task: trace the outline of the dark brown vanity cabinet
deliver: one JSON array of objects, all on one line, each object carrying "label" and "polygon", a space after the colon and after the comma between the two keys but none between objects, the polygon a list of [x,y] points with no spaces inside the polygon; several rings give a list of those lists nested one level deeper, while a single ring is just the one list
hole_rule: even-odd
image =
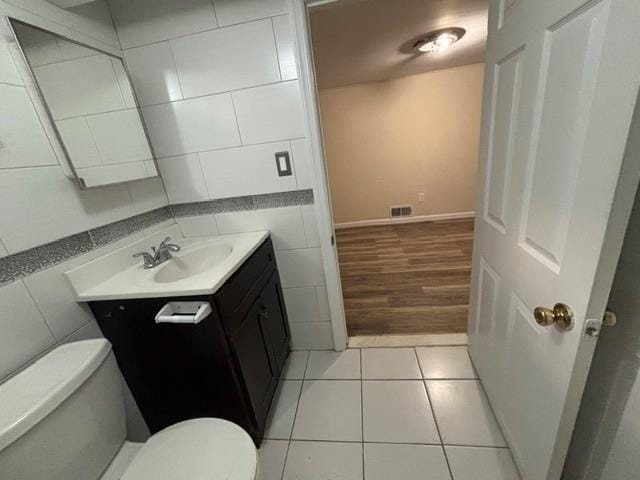
[{"label": "dark brown vanity cabinet", "polygon": [[[111,342],[120,368],[152,433],[179,421],[205,416],[225,418],[242,426],[259,446],[263,434],[267,415],[283,367],[289,354],[290,332],[271,239],[267,239],[214,295],[190,297],[96,301],[89,304],[104,334]],[[155,323],[155,315],[168,301],[192,301],[208,301],[212,307],[212,313],[198,324]]]}]

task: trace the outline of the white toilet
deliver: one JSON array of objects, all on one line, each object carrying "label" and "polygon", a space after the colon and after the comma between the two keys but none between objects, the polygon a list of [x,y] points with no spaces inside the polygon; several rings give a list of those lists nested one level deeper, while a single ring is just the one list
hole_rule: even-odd
[{"label": "white toilet", "polygon": [[96,480],[100,479],[145,480],[255,480],[257,473],[257,451],[249,435],[235,424],[221,419],[205,418],[190,420],[173,425],[155,434],[143,445],[126,442],[125,408],[122,381],[109,342],[102,338],[67,344],[57,348],[0,386],[0,479],[31,480]]}]

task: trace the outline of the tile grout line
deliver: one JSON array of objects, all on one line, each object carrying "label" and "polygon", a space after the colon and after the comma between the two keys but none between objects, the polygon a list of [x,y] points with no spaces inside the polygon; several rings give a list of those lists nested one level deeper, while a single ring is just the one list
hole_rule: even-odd
[{"label": "tile grout line", "polygon": [[[181,99],[165,101],[158,103],[139,105],[142,110],[150,108],[169,105],[180,102],[185,102],[191,100],[224,95],[232,96],[232,94],[238,92],[283,84],[287,83],[298,82],[298,77],[286,80],[281,80],[273,82],[262,83],[254,85],[216,92],[192,96],[185,96]],[[229,149],[234,147],[225,147]],[[296,137],[299,138],[307,138],[305,137]],[[265,143],[273,143],[271,142],[262,142]]]},{"label": "tile grout line", "polygon": [[[293,439],[290,441],[301,442],[324,443],[336,443],[357,444],[361,443],[383,445],[401,445],[424,446],[431,446],[436,447],[441,446],[456,447],[489,449],[502,450],[509,450],[509,447],[491,446],[484,445],[462,444],[453,443],[444,445],[440,443],[426,443],[401,441],[374,441],[360,442],[353,440],[338,440],[316,439],[301,439]],[[264,438],[268,441],[289,441],[285,438]]]},{"label": "tile grout line", "polygon": [[440,440],[440,446],[442,450],[451,480],[454,480],[453,474],[444,443],[443,439],[437,419],[434,407],[430,397],[424,373],[418,356],[416,347],[413,347],[414,356],[418,364],[418,367],[422,378],[422,382],[427,398],[436,429]]},{"label": "tile grout line", "polygon": [[45,315],[41,307],[36,300],[33,294],[24,280],[24,278],[17,280],[22,283],[22,285],[39,313],[46,327],[50,333],[55,345],[56,344],[61,341],[54,333],[52,328],[49,324]]},{"label": "tile grout line", "polygon": [[276,58],[278,66],[278,75],[281,82],[283,81],[282,74],[282,67],[280,57],[280,53],[278,48],[278,44],[276,36],[276,28],[273,17],[270,17],[270,21],[273,38],[275,50],[276,50]]},{"label": "tile grout line", "polygon": [[[412,378],[366,378],[361,380],[380,382],[385,381],[383,382],[419,381],[428,380],[433,382],[442,381],[477,381],[477,378],[449,378],[427,379],[414,377]],[[306,378],[306,380],[321,381],[356,381],[360,378]],[[326,322],[307,322],[310,323],[328,323]]]},{"label": "tile grout line", "polygon": [[362,476],[363,480],[366,480],[364,444],[365,440],[364,433],[364,397],[363,388],[364,384],[363,375],[362,349],[360,349],[359,354],[360,371],[361,399],[361,429],[362,441],[361,445],[362,455]]},{"label": "tile grout line", "polygon": [[[288,138],[277,140],[272,140],[253,143],[247,143],[239,145],[203,150],[185,151],[180,153],[161,156],[156,156],[156,160],[165,160],[194,154],[205,153],[222,152],[226,150],[240,149],[246,147],[256,147],[274,144],[294,141],[299,140],[306,140],[308,137],[296,137],[292,138]],[[50,165],[46,165],[23,167],[10,167],[6,169],[15,168],[33,168],[52,167],[57,165],[51,164]]]},{"label": "tile grout line", "polygon": [[[147,42],[124,47],[120,44],[120,49],[124,52],[129,50],[156,45],[167,42],[199,34],[217,31],[228,28],[271,19],[277,17],[281,17],[289,14],[289,12],[280,13],[248,20],[244,20],[234,23],[220,25],[218,18],[218,14],[214,7],[214,16],[217,26],[212,28],[207,28],[188,33],[179,34],[175,37]],[[104,43],[106,42],[97,39],[93,39]],[[111,48],[116,48],[118,47],[111,46]],[[107,42],[106,45],[110,45]]]},{"label": "tile grout line", "polygon": [[293,421],[289,435],[287,449],[285,456],[281,475],[279,480],[284,480],[284,476],[285,472],[292,441],[293,432],[297,415],[303,388],[304,386],[304,382],[309,364],[311,352],[307,350],[307,356],[304,371],[302,377],[299,394],[294,415],[294,421]]},{"label": "tile grout line", "polygon": [[242,136],[241,130],[236,107],[234,100],[233,94],[231,93],[230,92],[229,96],[234,116],[235,123],[238,135],[238,138],[240,142],[240,147],[238,148],[241,148],[245,146]]}]

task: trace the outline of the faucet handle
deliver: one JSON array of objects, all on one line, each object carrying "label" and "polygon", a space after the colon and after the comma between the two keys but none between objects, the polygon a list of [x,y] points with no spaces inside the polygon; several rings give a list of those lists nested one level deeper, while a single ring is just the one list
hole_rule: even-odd
[{"label": "faucet handle", "polygon": [[172,252],[177,252],[181,250],[181,248],[179,245],[172,243],[168,243],[171,241],[171,237],[166,237],[160,244],[158,248],[158,250],[162,249],[171,251]]},{"label": "faucet handle", "polygon": [[143,257],[144,265],[145,268],[149,268],[153,266],[155,266],[155,260],[154,256],[153,256],[147,252],[139,252],[132,255],[133,258],[142,257]]}]

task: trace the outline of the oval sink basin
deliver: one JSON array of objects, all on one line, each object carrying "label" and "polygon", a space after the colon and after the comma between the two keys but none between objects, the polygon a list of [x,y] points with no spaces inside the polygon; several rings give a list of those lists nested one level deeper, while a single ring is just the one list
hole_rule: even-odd
[{"label": "oval sink basin", "polygon": [[230,245],[224,244],[215,244],[213,245],[206,245],[184,253],[174,257],[161,267],[153,277],[154,281],[160,283],[169,283],[183,280],[203,272],[214,267],[228,257],[231,253],[233,249]]}]

